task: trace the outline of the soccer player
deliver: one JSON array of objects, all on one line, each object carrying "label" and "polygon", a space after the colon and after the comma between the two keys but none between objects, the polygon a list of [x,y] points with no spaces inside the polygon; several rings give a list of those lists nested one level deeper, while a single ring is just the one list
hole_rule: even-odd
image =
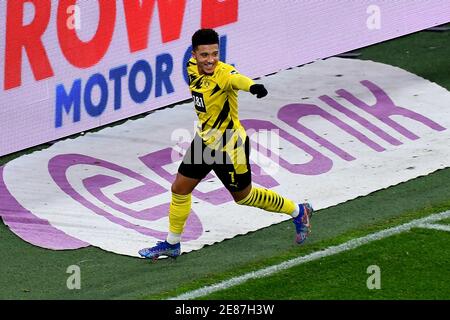
[{"label": "soccer player", "polygon": [[143,258],[156,259],[161,255],[176,258],[180,253],[180,243],[183,230],[191,208],[191,193],[200,181],[212,170],[231,194],[237,204],[255,207],[270,211],[291,215],[296,228],[296,242],[300,244],[304,242],[310,233],[310,218],[313,212],[312,206],[308,203],[295,204],[292,200],[285,198],[273,191],[261,188],[253,187],[251,181],[251,168],[249,162],[249,139],[238,118],[238,106],[237,91],[241,90],[249,92],[259,98],[265,97],[268,93],[263,84],[255,84],[253,80],[238,73],[234,67],[219,61],[219,36],[213,29],[200,29],[192,35],[192,56],[187,65],[189,84],[193,99],[195,109],[199,122],[196,134],[179,167],[176,178],[171,187],[172,197],[169,212],[169,231],[165,241],[159,241],[154,247],[141,249],[139,253]]}]

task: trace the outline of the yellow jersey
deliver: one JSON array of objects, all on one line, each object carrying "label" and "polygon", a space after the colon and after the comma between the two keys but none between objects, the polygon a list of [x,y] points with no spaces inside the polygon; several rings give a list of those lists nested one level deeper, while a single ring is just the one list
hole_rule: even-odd
[{"label": "yellow jersey", "polygon": [[231,150],[226,146],[231,145],[231,149],[237,142],[238,136],[241,141],[245,141],[246,135],[245,130],[241,124],[238,117],[238,90],[249,91],[250,86],[254,84],[253,80],[238,73],[234,67],[228,64],[219,61],[212,75],[203,74],[199,74],[196,60],[192,57],[187,64],[187,70],[189,78],[189,86],[191,91],[195,109],[199,122],[197,128],[197,133],[201,137],[205,144],[214,149],[222,147],[224,151]]}]

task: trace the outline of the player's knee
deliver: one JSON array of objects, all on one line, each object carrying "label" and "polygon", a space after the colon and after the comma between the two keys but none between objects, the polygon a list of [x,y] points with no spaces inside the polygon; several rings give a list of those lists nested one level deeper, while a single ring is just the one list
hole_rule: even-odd
[{"label": "player's knee", "polygon": [[240,201],[241,201],[240,197],[237,197],[233,195],[232,194],[234,202],[237,204],[241,204]]},{"label": "player's knee", "polygon": [[180,195],[186,195],[191,193],[192,192],[192,188],[191,190],[190,186],[183,185],[182,183],[176,183],[176,182],[172,184],[171,188],[171,192]]},{"label": "player's knee", "polygon": [[231,192],[231,194],[236,204],[242,204],[242,200],[246,199],[250,193],[251,191],[251,185],[248,186],[248,187],[241,191],[237,192]]},{"label": "player's knee", "polygon": [[171,187],[171,192],[177,194],[181,195],[182,193],[183,195],[182,189],[183,191],[183,188],[177,184],[175,183],[173,183]]}]

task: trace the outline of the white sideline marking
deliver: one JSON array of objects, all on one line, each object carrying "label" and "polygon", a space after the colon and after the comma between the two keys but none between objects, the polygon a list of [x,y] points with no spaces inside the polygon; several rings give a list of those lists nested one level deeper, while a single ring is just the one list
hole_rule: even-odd
[{"label": "white sideline marking", "polygon": [[426,224],[420,225],[421,228],[424,228],[438,230],[450,232],[450,227],[449,225],[433,224],[430,223]]},{"label": "white sideline marking", "polygon": [[167,300],[186,300],[198,298],[209,294],[241,284],[251,279],[262,278],[301,264],[307,262],[315,260],[353,249],[365,244],[407,231],[414,227],[422,227],[422,225],[429,226],[429,223],[435,222],[450,217],[450,211],[446,211],[438,214],[434,214],[427,217],[415,220],[405,224],[387,229],[362,237],[354,239],[342,244],[335,246],[300,257],[292,259],[276,265],[265,268],[223,281],[213,285],[208,286],[179,295]]}]

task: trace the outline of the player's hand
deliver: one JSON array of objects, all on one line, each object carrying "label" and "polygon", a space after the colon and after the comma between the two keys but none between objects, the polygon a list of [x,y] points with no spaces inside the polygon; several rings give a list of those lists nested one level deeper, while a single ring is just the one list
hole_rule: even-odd
[{"label": "player's hand", "polygon": [[260,98],[265,97],[268,93],[268,92],[264,86],[265,85],[259,84],[253,84],[250,88],[250,93],[254,95],[256,95],[257,98]]}]

